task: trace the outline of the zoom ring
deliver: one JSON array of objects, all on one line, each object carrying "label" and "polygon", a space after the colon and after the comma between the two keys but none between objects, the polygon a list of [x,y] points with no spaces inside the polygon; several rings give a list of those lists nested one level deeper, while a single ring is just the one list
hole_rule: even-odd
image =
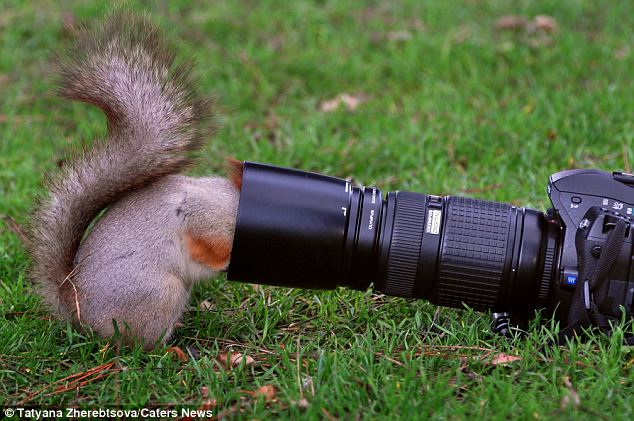
[{"label": "zoom ring", "polygon": [[497,302],[504,274],[509,238],[509,229],[511,221],[511,206],[506,204],[452,196],[447,199],[446,215],[441,253],[439,277],[434,286],[433,302],[442,306],[460,307],[464,302],[477,310],[484,310],[493,307]]},{"label": "zoom ring", "polygon": [[396,197],[393,230],[387,265],[387,270],[384,290],[387,295],[406,297],[411,297],[416,278],[424,226],[426,208],[424,195],[406,192],[398,192]]}]

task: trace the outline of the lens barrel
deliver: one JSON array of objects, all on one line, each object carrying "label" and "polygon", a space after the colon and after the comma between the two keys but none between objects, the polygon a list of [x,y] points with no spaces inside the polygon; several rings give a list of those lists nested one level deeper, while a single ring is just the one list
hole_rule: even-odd
[{"label": "lens barrel", "polygon": [[493,309],[497,311],[526,310],[545,306],[557,268],[554,260],[559,242],[558,233],[541,212],[501,203],[451,196],[443,197],[407,192],[389,192],[382,201],[381,191],[372,187],[358,188],[345,180],[312,173],[245,161],[231,262],[228,279],[291,287],[326,289],[344,286],[365,291],[372,282],[376,290],[396,296],[428,299],[435,304],[457,307],[467,304],[477,310]]}]

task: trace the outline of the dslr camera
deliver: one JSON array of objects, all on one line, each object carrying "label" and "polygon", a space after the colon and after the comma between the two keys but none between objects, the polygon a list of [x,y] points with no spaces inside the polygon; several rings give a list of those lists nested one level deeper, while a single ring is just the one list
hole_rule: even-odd
[{"label": "dslr camera", "polygon": [[609,333],[613,322],[623,318],[634,319],[634,252],[633,247],[634,175],[617,172],[610,173],[594,169],[566,170],[552,175],[546,187],[552,206],[546,213],[508,204],[454,196],[443,197],[402,191],[388,192],[385,198],[377,187],[356,187],[346,180],[309,172],[245,161],[243,166],[242,185],[231,261],[228,272],[228,279],[296,288],[331,289],[342,286],[364,291],[370,287],[387,295],[411,298],[423,298],[439,306],[461,307],[465,304],[479,311],[491,310],[493,317],[493,330],[506,335],[512,326],[525,326],[538,309],[561,323],[560,338],[581,333],[587,328],[597,328]]}]

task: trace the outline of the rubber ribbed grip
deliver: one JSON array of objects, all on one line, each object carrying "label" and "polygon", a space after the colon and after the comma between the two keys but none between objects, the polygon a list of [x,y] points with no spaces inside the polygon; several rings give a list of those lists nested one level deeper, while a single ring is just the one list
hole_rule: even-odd
[{"label": "rubber ribbed grip", "polygon": [[495,305],[499,295],[505,268],[509,243],[512,205],[451,196],[447,200],[443,242],[441,248],[439,278],[434,286],[433,301],[437,304],[445,306],[458,307],[464,302],[477,310],[485,310]]},{"label": "rubber ribbed grip", "polygon": [[388,295],[404,297],[411,297],[416,277],[424,226],[426,207],[424,195],[406,192],[398,192],[396,198],[392,237],[389,253],[384,291]]}]

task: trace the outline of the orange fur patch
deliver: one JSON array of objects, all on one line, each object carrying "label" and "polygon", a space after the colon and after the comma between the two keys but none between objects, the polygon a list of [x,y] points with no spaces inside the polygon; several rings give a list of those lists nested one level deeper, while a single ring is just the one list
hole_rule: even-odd
[{"label": "orange fur patch", "polygon": [[242,184],[243,166],[243,162],[227,156],[226,160],[228,164],[229,168],[229,178],[240,191]]},{"label": "orange fur patch", "polygon": [[207,241],[195,236],[188,232],[185,237],[188,250],[192,259],[193,260],[214,270],[220,270],[225,268],[229,261],[231,250],[231,244],[224,240],[219,238],[212,241]]}]

